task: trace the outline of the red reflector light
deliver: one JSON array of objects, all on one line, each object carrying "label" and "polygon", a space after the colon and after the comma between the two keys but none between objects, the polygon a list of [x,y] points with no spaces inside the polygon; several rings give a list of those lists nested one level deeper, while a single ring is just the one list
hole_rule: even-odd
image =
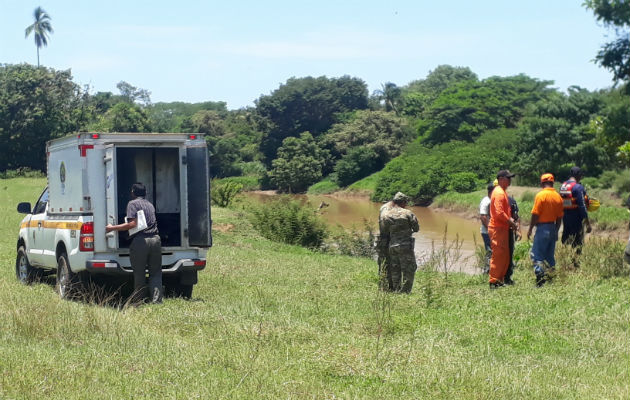
[{"label": "red reflector light", "polygon": [[92,139],[98,139],[100,136],[100,134],[96,133],[92,133],[91,136]]},{"label": "red reflector light", "polygon": [[194,263],[195,266],[204,266],[206,265],[206,261],[204,260],[195,260]]},{"label": "red reflector light", "polygon": [[197,139],[197,135],[189,135],[189,139],[192,140],[193,140]]},{"label": "red reflector light", "polygon": [[105,263],[99,262],[97,263],[92,263],[92,267],[97,268],[105,268]]},{"label": "red reflector light", "polygon": [[82,224],[80,233],[83,234],[92,234],[94,233],[94,229],[93,222],[87,222]]}]

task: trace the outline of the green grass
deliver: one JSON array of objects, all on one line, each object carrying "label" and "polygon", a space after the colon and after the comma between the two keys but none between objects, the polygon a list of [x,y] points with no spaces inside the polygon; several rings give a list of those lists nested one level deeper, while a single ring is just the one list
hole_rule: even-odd
[{"label": "green grass", "polygon": [[368,176],[352,184],[348,188],[348,190],[355,191],[369,191],[371,194],[375,190],[380,171]]},{"label": "green grass", "polygon": [[208,268],[202,272],[191,301],[167,299],[163,305],[123,309],[59,300],[50,284],[18,285],[14,275],[15,240],[21,216],[14,212],[17,201],[34,201],[46,181],[42,179],[0,180],[0,371],[0,398],[101,399],[119,398],[244,399],[421,399],[621,399],[630,397],[630,349],[627,342],[630,318],[628,277],[604,279],[585,273],[568,273],[549,286],[535,289],[531,270],[517,269],[515,286],[490,292],[484,277],[455,274],[444,275],[419,270],[412,295],[383,294],[377,291],[376,266],[372,260],[322,254],[297,247],[270,242],[258,236],[239,211],[217,208],[213,210],[215,246],[208,253]]},{"label": "green grass", "polygon": [[323,180],[312,185],[308,188],[307,193],[308,194],[316,195],[321,194],[327,194],[332,193],[339,190],[339,186],[328,177]]},{"label": "green grass", "polygon": [[215,180],[216,184],[221,184],[229,182],[234,182],[243,185],[243,190],[248,191],[259,190],[260,188],[259,178],[256,176],[237,176],[233,177],[228,177]]}]

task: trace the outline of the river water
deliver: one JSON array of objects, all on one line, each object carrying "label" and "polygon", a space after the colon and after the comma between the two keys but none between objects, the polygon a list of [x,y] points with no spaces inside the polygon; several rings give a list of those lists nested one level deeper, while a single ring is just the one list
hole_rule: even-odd
[{"label": "river water", "polygon": [[[408,207],[417,216],[420,226],[420,231],[414,234],[415,242],[415,251],[419,264],[426,262],[433,255],[441,254],[439,265],[439,269],[453,271],[471,273],[479,273],[474,255],[475,246],[482,243],[479,231],[480,223],[475,219],[469,219],[453,214],[424,207]],[[364,229],[365,221],[378,231],[378,213],[382,203],[372,202],[365,196],[295,195],[294,197],[308,204],[320,213],[324,220],[332,227],[339,225],[346,228]],[[262,202],[274,195],[262,193],[248,193],[248,197]],[[318,207],[323,203],[323,208]]]}]

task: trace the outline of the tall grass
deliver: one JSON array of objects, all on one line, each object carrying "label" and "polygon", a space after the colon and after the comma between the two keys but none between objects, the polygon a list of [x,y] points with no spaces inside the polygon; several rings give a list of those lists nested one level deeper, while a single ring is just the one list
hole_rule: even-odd
[{"label": "tall grass", "polygon": [[[214,226],[234,225],[233,229],[213,232],[215,245],[208,253],[208,266],[200,275],[193,300],[166,299],[163,305],[116,308],[78,301],[60,301],[48,283],[27,286],[16,283],[13,268],[17,227],[21,217],[14,212],[16,202],[37,198],[45,179],[0,181],[0,393],[2,399],[150,399],[158,398],[191,399],[401,399],[622,399],[630,397],[630,349],[627,344],[630,309],[628,302],[629,281],[627,277],[603,277],[586,272],[586,265],[543,288],[535,288],[532,271],[520,268],[515,273],[516,286],[490,292],[483,278],[450,272],[447,279],[437,271],[420,267],[410,296],[378,292],[377,265],[370,259],[326,254],[266,240],[251,225],[242,212],[223,208],[213,210]],[[600,251],[613,254],[609,247]]]}]

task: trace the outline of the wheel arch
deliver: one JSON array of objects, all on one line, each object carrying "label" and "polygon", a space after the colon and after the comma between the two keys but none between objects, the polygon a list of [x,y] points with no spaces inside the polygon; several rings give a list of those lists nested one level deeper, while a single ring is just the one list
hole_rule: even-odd
[{"label": "wheel arch", "polygon": [[66,256],[68,255],[66,246],[64,242],[63,241],[59,241],[56,246],[55,253],[55,259],[59,259],[59,258],[63,252],[64,254],[65,252]]}]

